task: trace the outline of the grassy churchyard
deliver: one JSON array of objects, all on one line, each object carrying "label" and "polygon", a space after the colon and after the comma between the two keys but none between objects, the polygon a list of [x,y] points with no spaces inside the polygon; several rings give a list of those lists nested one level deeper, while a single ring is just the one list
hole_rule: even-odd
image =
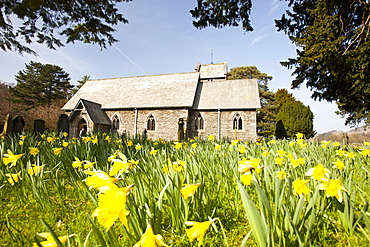
[{"label": "grassy churchyard", "polygon": [[0,246],[202,246],[370,246],[370,143],[363,143],[359,146],[353,147],[334,142],[308,143],[299,133],[295,140],[260,140],[256,142],[218,141],[211,135],[207,140],[191,139],[181,142],[169,142],[161,140],[147,140],[140,137],[122,139],[110,134],[89,135],[81,138],[68,138],[67,134],[50,132],[42,135],[28,134],[0,138]]}]

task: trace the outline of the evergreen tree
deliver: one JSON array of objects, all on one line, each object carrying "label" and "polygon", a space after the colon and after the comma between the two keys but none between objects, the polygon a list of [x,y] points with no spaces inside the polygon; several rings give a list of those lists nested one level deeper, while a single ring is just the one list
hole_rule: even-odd
[{"label": "evergreen tree", "polygon": [[288,90],[284,88],[282,89],[278,89],[275,94],[276,103],[275,101],[276,107],[276,111],[279,112],[279,111],[284,104],[289,104],[295,102],[296,100],[292,93],[288,93]]},{"label": "evergreen tree", "polygon": [[74,86],[70,93],[70,97],[71,97],[86,83],[90,78],[90,76],[88,75],[84,75],[82,79],[77,81],[79,83],[75,86]]},{"label": "evergreen tree", "polygon": [[313,137],[316,133],[313,128],[313,122],[314,116],[312,112],[309,107],[304,105],[301,101],[296,101],[291,103],[283,105],[280,110],[276,116],[276,130],[275,134],[277,138],[281,139],[282,138],[290,138],[294,137],[298,133],[303,133],[307,139]]},{"label": "evergreen tree", "polygon": [[62,68],[56,65],[47,64],[43,64],[31,61],[30,64],[26,65],[26,70],[20,70],[16,76],[15,76],[17,83],[14,87],[9,88],[10,100],[14,103],[20,103],[24,105],[24,109],[30,109],[41,105],[49,107],[53,101],[60,99],[66,99],[73,86],[70,83],[69,74],[65,72]]},{"label": "evergreen tree", "polygon": [[304,84],[313,92],[312,97],[316,100],[324,100],[339,103],[340,114],[348,116],[346,123],[356,124],[364,120],[370,122],[370,88],[369,84],[370,74],[370,2],[361,0],[290,0],[291,9],[284,14],[280,20],[276,20],[276,25],[280,31],[284,31],[298,48],[296,58],[292,58],[281,64],[289,68],[295,68],[293,73],[296,77],[291,84],[294,89]]},{"label": "evergreen tree", "polygon": [[256,66],[246,66],[244,67],[240,67],[232,68],[226,77],[231,80],[234,79],[257,79],[259,90],[261,109],[257,109],[257,135],[267,137],[274,135],[276,109],[274,93],[270,91],[268,87],[268,83],[273,77],[259,71]]}]

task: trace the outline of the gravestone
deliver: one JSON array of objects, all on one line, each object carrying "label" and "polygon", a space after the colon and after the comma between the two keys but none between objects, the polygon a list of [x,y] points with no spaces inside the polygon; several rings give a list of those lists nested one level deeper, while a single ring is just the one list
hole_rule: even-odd
[{"label": "gravestone", "polygon": [[17,116],[13,119],[12,123],[13,127],[13,133],[18,134],[22,133],[23,129],[25,125],[25,122],[22,116]]},{"label": "gravestone", "polygon": [[45,130],[45,121],[41,119],[38,119],[34,120],[34,132],[36,132],[42,134]]},{"label": "gravestone", "polygon": [[12,116],[11,114],[7,114],[5,119],[4,124],[2,135],[6,135],[7,134],[12,133]]},{"label": "gravestone", "polygon": [[63,132],[69,133],[69,119],[68,115],[64,114],[60,114],[59,119],[57,125],[58,132],[64,133]]}]

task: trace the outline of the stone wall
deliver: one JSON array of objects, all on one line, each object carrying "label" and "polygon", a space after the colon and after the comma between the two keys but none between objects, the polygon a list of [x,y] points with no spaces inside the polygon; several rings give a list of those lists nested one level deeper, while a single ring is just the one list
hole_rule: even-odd
[{"label": "stone wall", "polygon": [[112,120],[116,114],[119,118],[120,122],[118,133],[122,134],[123,130],[126,130],[127,135],[132,136],[136,134],[143,134],[145,128],[147,129],[147,121],[149,116],[152,115],[155,120],[155,131],[147,130],[146,137],[154,140],[158,139],[173,140],[177,140],[178,124],[180,118],[183,118],[185,122],[185,133],[186,129],[187,109],[139,109],[137,110],[130,110],[110,111],[106,112],[108,117]]},{"label": "stone wall", "polygon": [[[256,111],[252,110],[230,111],[221,110],[219,111],[193,111],[189,113],[189,117],[188,126],[189,126],[188,135],[190,138],[197,136],[204,139],[213,134],[216,138],[220,137],[220,139],[232,139],[249,140],[253,141],[256,140]],[[233,120],[237,112],[242,117],[243,121],[243,129],[234,131],[233,127]],[[195,119],[200,112],[204,122],[204,130],[195,130]]]}]

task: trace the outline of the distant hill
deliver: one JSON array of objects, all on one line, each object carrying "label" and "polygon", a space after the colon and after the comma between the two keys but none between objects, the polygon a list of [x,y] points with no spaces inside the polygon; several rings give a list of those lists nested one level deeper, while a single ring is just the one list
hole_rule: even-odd
[{"label": "distant hill", "polygon": [[325,141],[341,142],[339,143],[350,144],[368,142],[370,142],[370,126],[360,126],[362,127],[357,127],[346,132],[341,131],[337,131],[335,130],[323,133],[317,135],[311,140],[319,142],[326,140]]}]

